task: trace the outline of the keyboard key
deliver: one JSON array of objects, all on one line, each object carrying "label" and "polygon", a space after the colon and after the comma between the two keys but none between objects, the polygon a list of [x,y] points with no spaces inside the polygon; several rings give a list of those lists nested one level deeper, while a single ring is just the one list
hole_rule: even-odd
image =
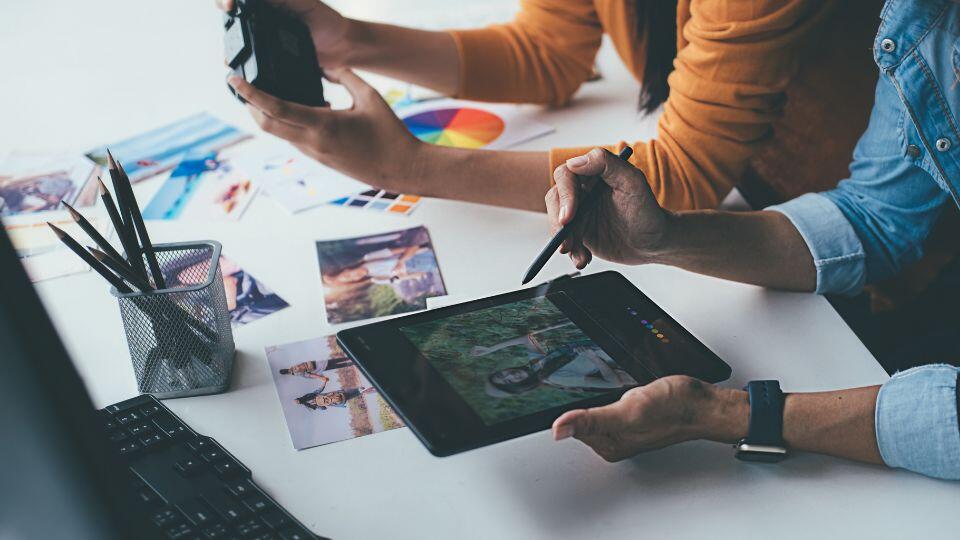
[{"label": "keyboard key", "polygon": [[220,495],[215,493],[208,493],[203,496],[214,511],[227,521],[233,523],[248,515],[249,512],[241,505],[232,499],[224,495]]},{"label": "keyboard key", "polygon": [[145,486],[135,490],[137,499],[142,504],[149,507],[156,506],[162,503],[161,499],[153,489]]},{"label": "keyboard key", "polygon": [[190,432],[177,419],[169,415],[163,414],[158,414],[153,419],[156,426],[170,438],[177,439],[187,436]]},{"label": "keyboard key", "polygon": [[147,434],[148,432],[153,431],[151,425],[144,423],[137,423],[126,426],[130,434],[136,436],[143,434]]},{"label": "keyboard key", "polygon": [[257,493],[257,490],[253,484],[246,480],[228,484],[227,487],[228,491],[237,498],[243,498],[253,494]]},{"label": "keyboard key", "polygon": [[249,540],[277,540],[277,536],[276,536],[271,532],[264,533],[258,534],[249,538]]},{"label": "keyboard key", "polygon": [[212,524],[218,520],[210,507],[203,501],[199,499],[192,499],[176,505],[177,507],[186,517],[192,524],[198,527],[205,527]]},{"label": "keyboard key", "polygon": [[152,520],[157,527],[163,529],[167,529],[172,527],[182,521],[182,516],[176,509],[167,507],[157,512],[152,516]]},{"label": "keyboard key", "polygon": [[299,528],[288,528],[278,533],[279,537],[283,540],[310,540],[315,537],[313,535]]},{"label": "keyboard key", "polygon": [[141,419],[137,413],[133,411],[130,411],[123,413],[116,416],[116,420],[120,422],[121,424],[126,425]]},{"label": "keyboard key", "polygon": [[125,455],[129,456],[135,453],[141,449],[141,445],[134,441],[132,441],[121,445],[118,449],[119,455]]},{"label": "keyboard key", "polygon": [[149,417],[161,411],[161,407],[156,404],[152,404],[140,408],[139,412],[142,417],[145,418]]},{"label": "keyboard key", "polygon": [[211,539],[215,539],[228,538],[230,534],[227,528],[222,524],[217,524],[203,529],[202,533],[204,538]]},{"label": "keyboard key", "polygon": [[140,438],[140,442],[143,447],[147,448],[161,443],[165,440],[164,437],[156,433],[152,433]]},{"label": "keyboard key", "polygon": [[243,538],[249,538],[266,531],[265,530],[265,526],[255,519],[250,519],[236,525],[236,530]]},{"label": "keyboard key", "polygon": [[263,497],[259,495],[253,495],[243,500],[243,504],[251,511],[255,513],[263,512],[272,507],[272,505]]},{"label": "keyboard key", "polygon": [[228,480],[242,476],[245,472],[245,469],[241,468],[237,463],[229,461],[223,461],[214,464],[214,469],[219,477],[224,480]]},{"label": "keyboard key", "polygon": [[115,443],[121,443],[125,441],[129,438],[128,434],[125,431],[119,430],[108,434],[108,440]]},{"label": "keyboard key", "polygon": [[166,537],[171,540],[184,540],[196,537],[194,531],[187,523],[183,523],[165,530]]},{"label": "keyboard key", "polygon": [[211,449],[211,447],[216,447],[216,443],[212,439],[208,437],[198,437],[198,438],[188,442],[187,445],[193,450],[199,453]]},{"label": "keyboard key", "polygon": [[111,431],[118,428],[119,424],[111,418],[112,419],[105,420],[103,424],[104,429],[107,431]]},{"label": "keyboard key", "polygon": [[269,510],[259,517],[270,529],[279,529],[287,525],[290,521],[283,513],[278,510]]},{"label": "keyboard key", "polygon": [[211,449],[204,451],[200,453],[201,458],[208,462],[218,461],[225,458],[225,455],[219,448],[215,449],[211,448]]},{"label": "keyboard key", "polygon": [[191,459],[186,459],[179,462],[174,465],[174,469],[178,471],[183,476],[187,478],[195,476],[201,473],[203,469],[203,465],[202,462],[196,459],[190,458]]}]

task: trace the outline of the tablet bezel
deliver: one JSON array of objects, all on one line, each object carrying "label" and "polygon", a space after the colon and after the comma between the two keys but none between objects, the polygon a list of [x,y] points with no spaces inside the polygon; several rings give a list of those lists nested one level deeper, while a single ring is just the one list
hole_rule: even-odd
[{"label": "tablet bezel", "polygon": [[432,454],[443,457],[547,429],[558,416],[568,410],[600,406],[614,402],[629,389],[619,389],[517,418],[490,425],[486,424],[470,406],[402,333],[400,328],[500,305],[557,293],[565,293],[555,305],[643,386],[666,373],[658,373],[633,359],[622,342],[623,334],[616,336],[605,330],[572,298],[606,289],[607,296],[623,300],[623,306],[611,306],[611,312],[622,312],[625,322],[636,324],[628,313],[637,301],[648,302],[673,323],[674,330],[700,351],[712,370],[698,375],[712,383],[729,378],[730,367],[678,323],[664,310],[619,273],[608,271],[581,277],[557,280],[548,284],[360,326],[338,332],[337,341],[390,405]]}]

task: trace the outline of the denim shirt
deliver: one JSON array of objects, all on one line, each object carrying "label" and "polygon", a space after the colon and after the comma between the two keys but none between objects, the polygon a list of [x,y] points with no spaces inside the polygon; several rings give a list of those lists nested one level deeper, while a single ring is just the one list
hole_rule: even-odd
[{"label": "denim shirt", "polygon": [[[831,191],[806,195],[769,209],[786,215],[802,235],[815,261],[818,293],[857,293],[865,284],[888,278],[922,256],[922,246],[946,204],[960,204],[960,15],[960,4],[947,0],[888,0],[881,14],[881,24],[872,48],[880,72],[871,119],[855,149],[849,177]],[[884,461],[892,467],[902,467],[936,477],[960,479],[960,433],[957,416],[957,368],[932,364],[895,374],[881,389],[877,399],[875,419],[878,445]]]}]

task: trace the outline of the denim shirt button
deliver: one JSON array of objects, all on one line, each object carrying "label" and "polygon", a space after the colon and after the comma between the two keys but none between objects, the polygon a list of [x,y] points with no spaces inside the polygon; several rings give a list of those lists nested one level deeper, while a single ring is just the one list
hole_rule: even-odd
[{"label": "denim shirt button", "polygon": [[909,157],[913,158],[917,158],[920,156],[921,152],[920,148],[917,145],[911,144],[906,148],[906,153]]},{"label": "denim shirt button", "polygon": [[940,138],[935,142],[936,148],[939,152],[944,152],[950,149],[951,145],[951,141],[947,138]]},{"label": "denim shirt button", "polygon": [[887,53],[891,53],[895,51],[896,47],[896,43],[892,39],[888,38],[884,38],[880,44],[881,49]]}]

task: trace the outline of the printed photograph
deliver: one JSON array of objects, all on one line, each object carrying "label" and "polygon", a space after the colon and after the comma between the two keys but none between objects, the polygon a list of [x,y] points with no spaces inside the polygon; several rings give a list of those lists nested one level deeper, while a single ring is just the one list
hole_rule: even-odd
[{"label": "printed photograph", "polygon": [[98,172],[96,165],[82,156],[17,152],[12,152],[0,159],[0,216],[5,218],[33,213],[63,209],[62,202],[66,202],[77,207],[83,207],[96,204],[96,183],[92,181]]},{"label": "printed photograph", "polygon": [[176,166],[185,155],[201,155],[219,151],[251,136],[207,113],[199,113],[153,130],[91,150],[85,154],[91,160],[105,168],[107,163],[107,147],[115,158],[120,161],[132,182],[144,180]]},{"label": "printed photograph", "polygon": [[[264,284],[245,271],[236,263],[226,257],[220,256],[220,263],[227,303],[233,327],[242,326],[289,307],[289,304]],[[209,260],[193,261],[187,259],[177,261],[178,265],[165,264],[162,269],[169,287],[193,285],[203,283],[209,270]]]},{"label": "printed photograph", "polygon": [[337,344],[335,335],[315,339],[267,347],[265,352],[294,447],[298,450],[376,433],[404,426],[401,420],[360,372]]},{"label": "printed photograph", "polygon": [[191,219],[200,221],[219,220],[238,220],[252,201],[256,191],[256,187],[249,176],[235,166],[230,158],[221,156],[214,152],[198,156],[185,157],[165,181],[144,209],[143,214],[144,219],[159,220]]},{"label": "printed photograph", "polygon": [[265,193],[280,206],[292,214],[312,208],[369,188],[370,187],[341,173],[304,156],[301,152],[288,144],[275,144],[254,141],[244,144],[242,155],[238,154],[233,160],[236,165],[247,173],[261,189]]},{"label": "printed photograph", "polygon": [[316,242],[328,323],[336,324],[426,309],[427,297],[446,295],[446,291],[428,231],[423,226],[395,232],[342,240],[320,241]]},{"label": "printed photograph", "polygon": [[402,327],[401,331],[420,351],[428,361],[486,424],[491,425],[612,391],[637,386],[636,380],[626,372],[547,298],[535,298],[453,316],[448,318]]}]

